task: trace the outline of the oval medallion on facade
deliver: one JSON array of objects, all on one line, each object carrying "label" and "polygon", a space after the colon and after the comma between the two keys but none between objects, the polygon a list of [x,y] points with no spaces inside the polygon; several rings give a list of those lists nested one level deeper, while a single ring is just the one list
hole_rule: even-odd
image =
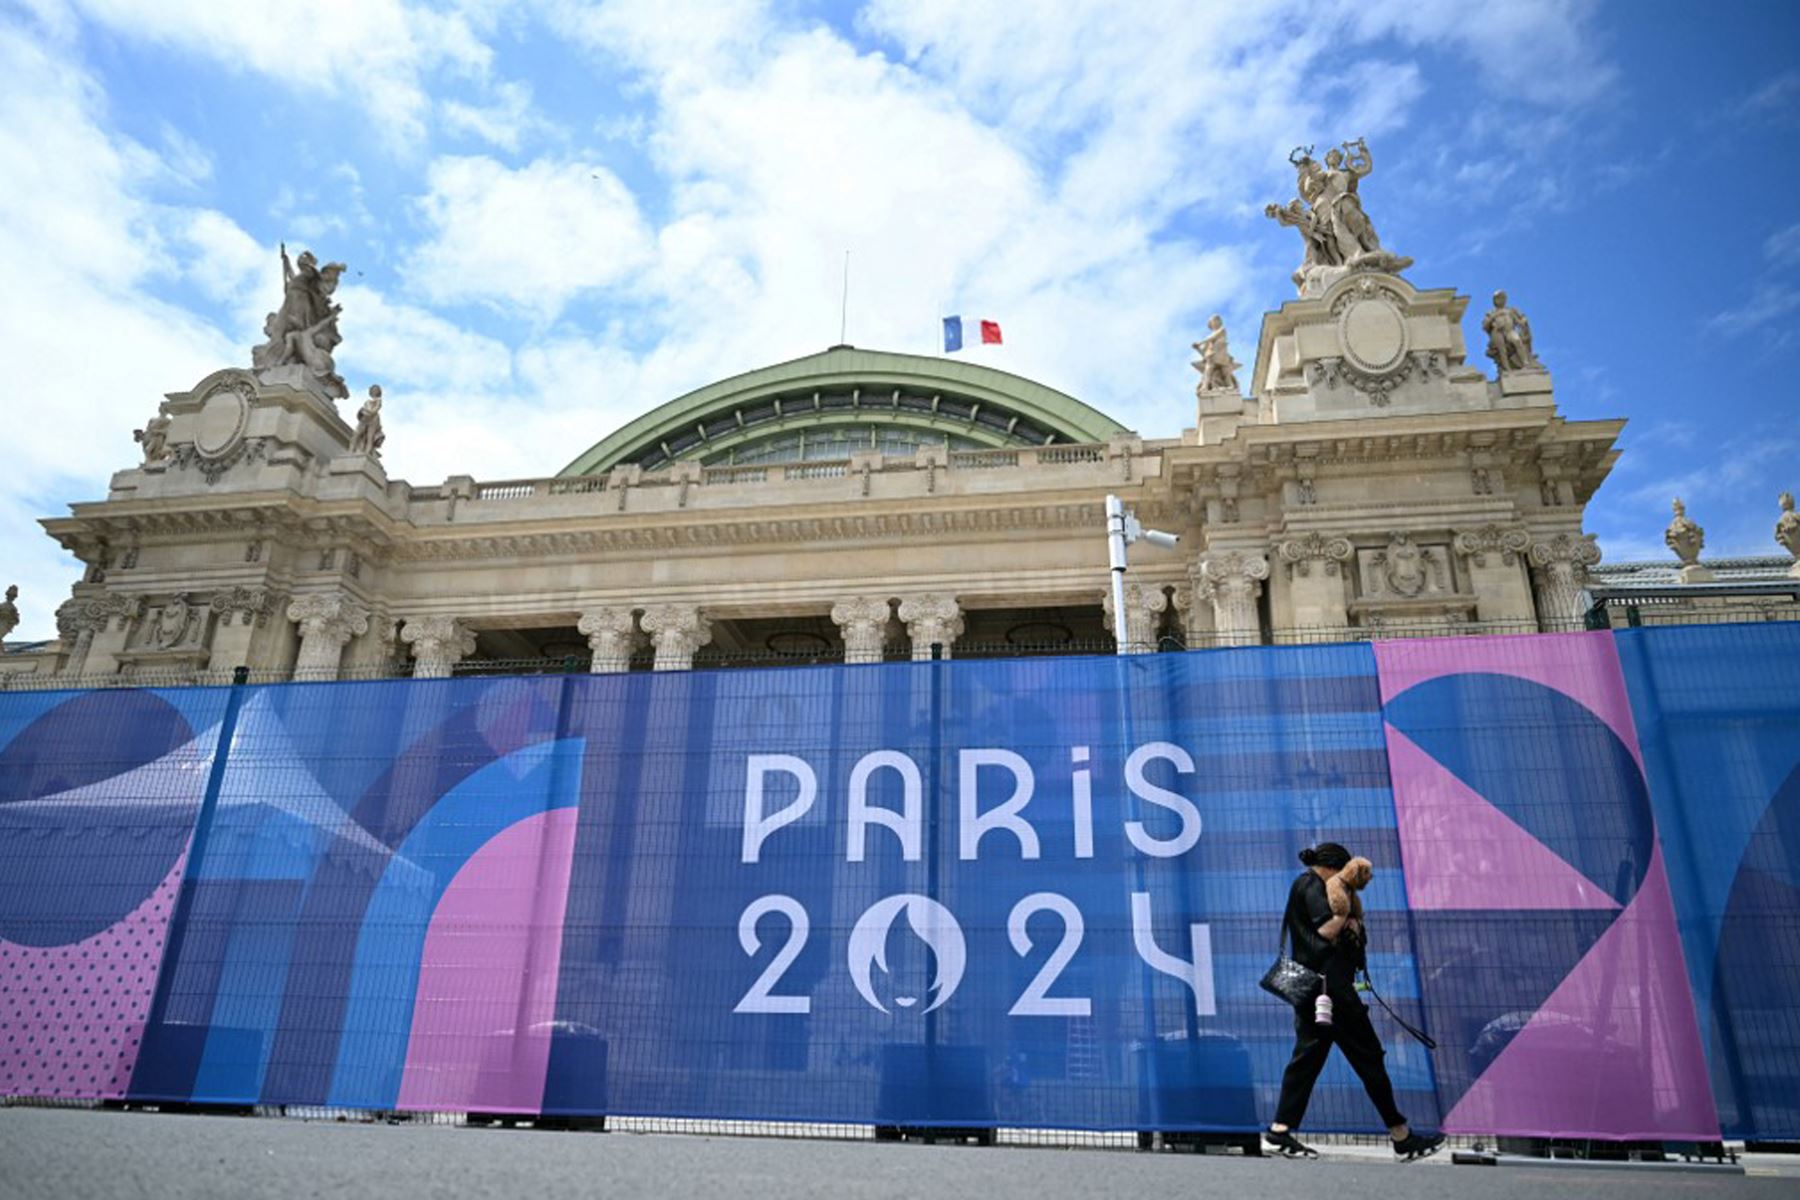
[{"label": "oval medallion on facade", "polygon": [[232,452],[243,439],[249,416],[249,405],[245,396],[237,388],[227,385],[215,388],[203,401],[195,423],[194,444],[199,454],[207,458],[221,458]]},{"label": "oval medallion on facade", "polygon": [[1354,302],[1344,312],[1340,320],[1340,330],[1346,356],[1352,365],[1372,375],[1382,375],[1397,369],[1404,361],[1408,345],[1408,332],[1404,316],[1392,302],[1384,297],[1367,297]]}]

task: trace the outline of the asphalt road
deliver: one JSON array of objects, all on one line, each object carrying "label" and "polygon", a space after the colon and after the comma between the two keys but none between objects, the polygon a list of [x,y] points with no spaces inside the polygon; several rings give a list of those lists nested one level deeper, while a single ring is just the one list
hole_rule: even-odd
[{"label": "asphalt road", "polygon": [[1800,1193],[1800,1165],[1773,1160],[1747,1176],[1451,1166],[1446,1158],[1402,1166],[1367,1152],[1344,1151],[1313,1162],[1107,1150],[992,1148],[769,1138],[486,1129],[28,1108],[0,1108],[0,1200],[168,1200],[172,1198],[458,1197],[515,1199],[677,1197],[681,1200],[749,1200],[766,1197],[854,1200],[907,1197],[1049,1200],[1059,1197],[1301,1198],[1379,1196],[1383,1199],[1555,1195],[1562,1199],[1617,1197],[1793,1196]]}]

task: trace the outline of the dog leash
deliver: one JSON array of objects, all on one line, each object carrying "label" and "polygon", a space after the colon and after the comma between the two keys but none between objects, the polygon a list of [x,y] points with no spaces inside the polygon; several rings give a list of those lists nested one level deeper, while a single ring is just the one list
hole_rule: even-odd
[{"label": "dog leash", "polygon": [[1366,968],[1362,971],[1363,987],[1372,995],[1383,1010],[1407,1033],[1416,1039],[1428,1050],[1437,1050],[1437,1042],[1427,1034],[1409,1023],[1393,1010],[1374,987]]}]

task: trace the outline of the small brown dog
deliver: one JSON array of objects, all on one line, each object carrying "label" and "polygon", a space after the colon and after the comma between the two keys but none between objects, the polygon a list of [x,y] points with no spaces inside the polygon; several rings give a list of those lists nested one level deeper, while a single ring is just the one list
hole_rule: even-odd
[{"label": "small brown dog", "polygon": [[1354,857],[1336,874],[1326,881],[1327,900],[1334,916],[1343,917],[1362,918],[1362,909],[1359,893],[1372,880],[1373,870],[1370,860],[1360,857]]}]

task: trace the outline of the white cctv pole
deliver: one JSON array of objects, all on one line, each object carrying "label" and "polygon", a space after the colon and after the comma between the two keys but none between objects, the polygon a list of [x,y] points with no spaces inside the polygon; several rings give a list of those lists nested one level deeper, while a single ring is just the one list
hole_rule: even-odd
[{"label": "white cctv pole", "polygon": [[1141,539],[1161,548],[1171,550],[1177,548],[1179,536],[1160,531],[1144,529],[1134,517],[1126,512],[1119,496],[1108,494],[1105,503],[1108,531],[1109,559],[1114,615],[1114,631],[1118,655],[1128,654],[1127,621],[1124,597],[1124,577],[1127,566],[1126,549],[1128,544]]},{"label": "white cctv pole", "polygon": [[1114,615],[1114,629],[1117,654],[1127,654],[1127,620],[1124,599],[1124,578],[1127,567],[1126,552],[1127,543],[1124,508],[1119,496],[1108,494],[1105,503],[1108,532],[1109,557]]}]

